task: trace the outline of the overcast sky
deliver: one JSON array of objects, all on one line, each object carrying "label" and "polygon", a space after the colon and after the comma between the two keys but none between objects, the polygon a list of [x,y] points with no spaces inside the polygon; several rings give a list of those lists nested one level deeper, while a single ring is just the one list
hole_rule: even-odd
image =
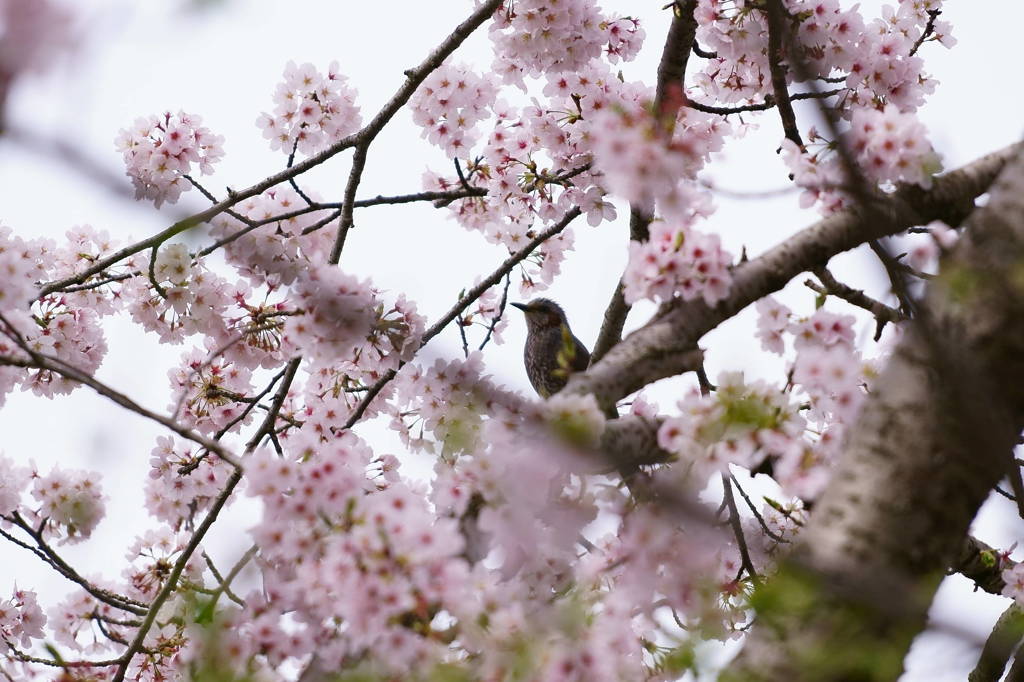
[{"label": "overcast sky", "polygon": [[[283,155],[270,151],[254,123],[259,112],[272,108],[271,96],[288,59],[325,67],[335,58],[358,92],[365,120],[403,82],[402,72],[420,61],[472,8],[469,1],[311,2],[244,1],[139,3],[128,0],[77,1],[85,38],[80,48],[47,77],[23,82],[13,95],[9,119],[13,126],[73,143],[128,188],[113,136],[139,116],[180,109],[201,115],[211,131],[225,136],[226,156],[206,186],[223,196],[225,186],[246,187],[283,167]],[[71,396],[46,402],[16,393],[0,412],[0,451],[16,459],[104,470],[109,513],[92,542],[65,551],[76,565],[115,578],[124,549],[145,526],[141,495],[156,429],[81,389]],[[959,43],[952,51],[930,42],[920,52],[940,86],[919,114],[949,170],[1018,139],[1022,132],[1018,32],[1024,21],[1024,2],[1006,0],[986,3],[952,2],[944,15]],[[427,205],[363,209],[340,264],[387,290],[407,292],[431,322],[449,308],[461,289],[492,270],[506,255]],[[196,191],[161,211],[117,197],[93,178],[0,137],[0,219],[22,236],[61,236],[72,225],[88,223],[128,243],[168,226],[176,211],[205,208]],[[594,227],[575,225],[576,245],[550,295],[566,307],[575,333],[589,346],[596,337],[604,307],[625,264],[626,220]],[[1008,602],[988,595],[972,595],[965,579],[948,579],[932,617],[969,633],[937,634],[915,649],[905,680],[963,680],[972,665],[976,645]],[[98,376],[151,408],[163,409],[168,399],[167,371],[192,344],[167,348],[120,320],[108,327],[110,351]],[[745,246],[752,257],[818,218],[797,208],[796,193],[754,201],[717,197],[718,211],[702,229],[716,230],[735,255]],[[403,112],[373,145],[360,196],[420,191],[423,170],[450,171],[442,152],[425,145]],[[774,112],[745,119],[761,126],[717,156],[706,175],[722,187],[746,193],[787,187],[787,172],[774,151],[783,135]],[[750,310],[704,338],[710,374],[731,369],[779,382],[782,364],[763,355],[753,339]],[[648,41],[639,59],[622,67],[626,79],[652,82],[668,20],[663,0],[602,1],[604,8],[644,18]],[[12,547],[4,547],[0,598],[14,582],[39,590],[48,604],[69,585]],[[500,383],[530,394],[520,358],[525,329],[513,310],[505,345],[488,347],[487,367]],[[236,504],[206,544],[214,556],[227,565],[248,546],[239,532],[251,523],[252,505]],[[832,270],[851,283],[883,297],[884,277],[867,254],[856,252],[838,258]],[[1024,533],[996,502],[987,509],[977,533],[989,542],[1006,548]],[[339,199],[349,167],[343,154],[304,178],[327,200]],[[491,61],[485,30],[460,49],[455,58],[484,70]],[[453,328],[425,348],[424,359],[462,354]],[[797,279],[783,295],[795,312],[811,313],[813,296]],[[397,453],[397,443],[379,426],[367,425],[359,433]],[[681,386],[677,380],[652,392],[667,409]],[[860,2],[865,18],[876,16],[881,2]],[[640,326],[650,309],[638,305],[629,326]],[[852,312],[837,302],[835,311]]]}]

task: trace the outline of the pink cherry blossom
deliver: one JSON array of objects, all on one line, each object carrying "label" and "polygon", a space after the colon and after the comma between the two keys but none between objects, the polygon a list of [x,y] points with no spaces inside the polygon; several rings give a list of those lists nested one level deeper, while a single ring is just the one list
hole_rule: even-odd
[{"label": "pink cherry blossom", "polygon": [[212,174],[214,165],[223,157],[223,137],[213,134],[201,124],[202,118],[179,111],[176,115],[169,112],[162,115],[136,119],[131,129],[121,129],[115,141],[116,149],[123,154],[127,175],[132,179],[137,199],[152,199],[158,208],[164,201],[175,203],[183,192],[192,188],[186,176],[192,172],[192,164],[196,163],[202,175]]},{"label": "pink cherry blossom", "polygon": [[476,130],[477,124],[490,117],[497,90],[494,84],[462,65],[445,64],[431,73],[421,85],[409,102],[414,122],[423,129],[422,136],[445,151],[451,157],[468,156],[478,137]]},{"label": "pink cherry blossom", "polygon": [[37,472],[33,473],[32,497],[40,504],[32,515],[46,521],[44,528],[47,533],[60,539],[62,543],[76,543],[87,539],[104,516],[105,510],[104,498],[97,474],[79,470],[69,470],[55,467],[46,477]]},{"label": "pink cherry blossom", "polygon": [[273,149],[290,154],[295,150],[307,156],[319,152],[357,130],[361,124],[359,109],[355,102],[357,92],[347,84],[347,78],[339,72],[338,61],[331,62],[326,76],[320,73],[312,63],[298,65],[289,60],[284,71],[284,81],[278,85],[273,97],[275,107],[272,113],[262,113],[256,122]]}]

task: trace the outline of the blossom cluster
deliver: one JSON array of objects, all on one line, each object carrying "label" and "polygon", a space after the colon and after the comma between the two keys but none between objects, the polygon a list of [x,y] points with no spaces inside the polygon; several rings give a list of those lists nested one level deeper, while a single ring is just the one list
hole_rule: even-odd
[{"label": "blossom cluster", "polygon": [[355,102],[357,93],[347,82],[347,78],[339,72],[338,61],[331,62],[325,76],[311,63],[296,64],[289,60],[284,70],[284,79],[277,87],[273,96],[274,108],[272,113],[261,113],[256,122],[273,150],[281,150],[290,155],[295,150],[305,155],[315,154],[357,130],[361,124],[361,115]]},{"label": "blossom cluster", "polygon": [[368,281],[362,281],[331,265],[318,265],[303,271],[292,286],[292,299],[303,313],[288,317],[284,325],[283,340],[286,349],[295,349],[314,362],[333,363],[346,360],[356,360],[365,354],[364,367],[368,368],[375,361],[381,364],[373,365],[382,371],[393,368],[411,357],[411,353],[418,348],[418,340],[423,330],[423,318],[416,314],[414,305],[402,296],[388,309]]},{"label": "blossom cluster", "polygon": [[547,0],[508,0],[496,13],[490,32],[495,51],[494,71],[502,75],[506,82],[522,85],[524,76],[536,77],[546,73],[574,72],[600,56],[603,49],[607,51],[610,62],[631,60],[638,53],[646,34],[633,17],[609,18],[602,15],[594,3],[583,0],[564,0],[558,3]]},{"label": "blossom cluster", "polygon": [[[107,347],[100,325],[100,317],[114,311],[116,306],[105,300],[105,294],[95,291],[75,292],[61,295],[51,294],[32,301],[38,294],[38,283],[72,273],[77,263],[109,250],[111,246],[108,237],[84,225],[68,231],[68,241],[58,249],[51,240],[39,239],[27,241],[14,236],[8,227],[0,225],[0,313],[6,321],[0,328],[0,355],[23,359],[28,351],[41,354],[90,374],[98,368],[106,353]],[[56,372],[38,367],[28,370],[0,366],[0,406],[8,392],[18,384],[40,396],[68,394],[77,384]]]},{"label": "blossom cluster", "polygon": [[1005,584],[1002,590],[1002,595],[1010,598],[1019,604],[1024,604],[1024,563],[1017,562],[1001,570],[1001,577]]},{"label": "blossom cluster", "polygon": [[771,297],[767,297],[756,304],[758,314],[758,335],[764,350],[783,354],[787,335],[791,336],[796,354],[790,368],[792,386],[806,397],[809,409],[803,414],[818,435],[799,442],[778,463],[775,470],[776,478],[789,493],[811,500],[819,494],[830,476],[831,466],[838,454],[845,428],[854,422],[874,374],[872,363],[863,359],[854,344],[854,318],[849,315],[838,315],[822,307],[806,318],[797,318],[788,307]]},{"label": "blossom cluster", "polygon": [[[422,494],[402,482],[370,479],[368,472],[373,456],[368,446],[350,432],[322,443],[318,435],[302,431],[289,440],[284,459],[269,453],[256,453],[247,468],[248,492],[262,500],[266,511],[254,531],[266,565],[264,594],[249,594],[247,608],[257,617],[249,637],[273,665],[291,657],[303,657],[318,640],[317,655],[329,666],[338,666],[344,658],[369,651],[389,652],[379,659],[398,671],[427,656],[436,658],[441,652],[430,636],[430,605],[450,603],[467,580],[466,564],[457,557],[463,545],[455,521],[437,519],[429,512]],[[298,615],[302,625],[297,638],[284,638],[282,617],[286,612]],[[404,621],[419,622],[423,637],[402,626]]]},{"label": "blossom cluster", "polygon": [[28,511],[32,518],[45,521],[44,532],[51,537],[60,538],[61,542],[75,543],[87,539],[102,519],[105,512],[104,498],[97,474],[80,470],[63,469],[55,467],[48,475],[41,475],[38,471],[33,471],[31,494],[39,506]]},{"label": "blossom cluster", "polygon": [[[162,343],[181,343],[188,335],[203,334],[224,342],[229,338],[232,325],[228,321],[237,308],[236,302],[247,293],[246,288],[238,284],[233,285],[209,269],[203,259],[193,259],[185,244],[172,244],[161,247],[153,264],[154,278],[138,277],[126,281],[122,286],[120,293],[133,320],[147,331],[156,333]],[[145,271],[150,266],[150,255],[139,254],[131,260]]]},{"label": "blossom cluster", "polygon": [[722,248],[719,236],[713,233],[709,234],[659,221],[650,226],[650,238],[645,242],[631,242],[629,248],[629,263],[623,278],[625,299],[631,303],[641,299],[670,300],[677,294],[685,300],[701,299],[711,306],[728,295],[732,279],[730,269],[733,257]]},{"label": "blossom cluster", "polygon": [[167,112],[160,116],[139,117],[130,128],[120,130],[115,140],[117,150],[122,152],[127,174],[133,182],[137,199],[151,199],[158,208],[165,200],[175,204],[183,192],[192,188],[188,177],[196,163],[202,175],[212,174],[214,165],[223,157],[223,137],[212,133],[202,125],[201,117],[180,111],[175,114]]},{"label": "blossom cluster", "polygon": [[10,599],[0,601],[0,651],[6,651],[12,644],[24,648],[29,647],[33,639],[41,639],[44,635],[43,628],[48,620],[37,603],[37,596],[34,591],[15,588]]},{"label": "blossom cluster", "polygon": [[[843,107],[870,107],[890,103],[905,111],[917,109],[936,84],[923,73],[923,60],[914,54],[930,17],[929,12],[941,9],[941,1],[900,0],[897,9],[883,7],[883,17],[867,23],[858,6],[843,10],[838,0],[786,0],[786,9],[797,25],[794,37],[806,78],[828,78],[834,69],[846,74],[845,85],[849,90],[841,101]],[[716,53],[696,76],[696,86],[705,95],[720,102],[761,99],[772,92],[771,77],[768,61],[768,21],[763,8],[746,0],[727,6],[719,0],[700,0],[695,13],[698,43]],[[946,22],[932,20],[933,38],[948,47],[955,45]]]},{"label": "blossom cluster", "polygon": [[464,360],[436,360],[431,367],[424,369],[417,363],[407,365],[397,379],[396,410],[391,425],[400,435],[407,446],[443,455],[472,452],[478,448],[485,414],[499,419],[512,417],[521,410],[521,399],[507,392],[495,389],[484,372],[483,355],[475,351]]},{"label": "blossom cluster", "polygon": [[30,301],[37,293],[37,282],[43,279],[45,274],[44,254],[53,249],[53,245],[43,240],[25,240],[14,235],[12,229],[8,226],[0,224],[0,313],[7,315],[19,309],[27,309]]},{"label": "blossom cluster", "polygon": [[[841,143],[846,145],[866,178],[873,183],[893,184],[900,182],[912,183],[927,188],[931,186],[933,176],[942,169],[940,158],[928,141],[926,129],[913,113],[902,113],[891,103],[881,109],[858,108],[853,111],[850,130],[844,134]],[[791,171],[794,183],[803,190],[800,201],[801,207],[809,207],[820,201],[820,210],[827,215],[850,204],[848,189],[844,188],[850,182],[832,145],[822,138],[812,129],[810,135],[812,145],[818,140],[824,141],[818,150],[802,149],[789,139],[782,141],[783,160]]]},{"label": "blossom cluster", "polygon": [[[253,286],[265,285],[272,289],[292,283],[309,262],[325,259],[331,248],[333,238],[328,229],[319,229],[333,214],[325,210],[298,212],[306,203],[294,188],[279,186],[241,202],[236,207],[235,212],[251,220],[265,223],[253,229],[233,216],[223,213],[215,218],[211,225],[212,236],[227,242],[222,251],[233,268]],[[319,198],[316,193],[306,190],[304,194],[314,200]],[[292,214],[288,219],[273,219],[282,214]]]},{"label": "blossom cluster", "polygon": [[174,438],[161,435],[151,453],[149,477],[145,487],[145,504],[150,515],[176,530],[207,508],[223,487],[228,474],[229,467],[213,454],[196,452],[194,448],[175,442]]},{"label": "blossom cluster", "polygon": [[741,373],[731,372],[719,375],[717,391],[706,397],[693,391],[679,403],[680,416],[666,419],[659,428],[658,441],[662,448],[680,456],[684,467],[693,469],[697,485],[702,487],[712,473],[728,473],[730,463],[752,469],[767,455],[780,455],[792,449],[794,441],[802,436],[805,424],[796,407],[784,393],[763,381],[746,382]]},{"label": "blossom cluster", "polygon": [[850,136],[850,145],[861,166],[874,182],[907,182],[927,188],[931,186],[932,176],[942,169],[939,157],[927,140],[926,128],[914,115],[900,112],[894,105],[890,104],[881,109],[858,109],[853,112]]},{"label": "blossom cluster", "polygon": [[222,429],[238,430],[251,419],[251,412],[243,413],[244,404],[252,388],[252,372],[250,368],[225,356],[198,349],[191,349],[185,353],[179,365],[170,369],[168,375],[172,401],[168,406],[169,412],[185,424],[203,434],[211,434]]},{"label": "blossom cluster", "polygon": [[477,141],[476,125],[489,117],[498,90],[493,83],[462,65],[444,64],[427,77],[410,100],[409,105],[414,123],[423,129],[422,134],[429,142],[441,148],[452,158],[467,153]]},{"label": "blossom cluster", "polygon": [[[538,221],[549,222],[561,218],[569,207],[580,204],[592,226],[615,216],[614,207],[604,199],[606,192],[597,181],[597,173],[587,167],[592,159],[592,116],[606,108],[632,102],[643,96],[649,96],[649,89],[637,83],[622,82],[603,64],[595,62],[574,73],[550,77],[544,91],[549,100],[517,109],[500,100],[494,105],[495,123],[482,148],[478,159],[468,163],[464,177],[467,182],[486,191],[486,196],[463,199],[450,204],[454,216],[465,227],[482,232],[490,242],[502,244],[512,252],[522,248],[535,233]],[[456,190],[463,187],[462,179],[429,173],[424,178],[425,189]]]}]

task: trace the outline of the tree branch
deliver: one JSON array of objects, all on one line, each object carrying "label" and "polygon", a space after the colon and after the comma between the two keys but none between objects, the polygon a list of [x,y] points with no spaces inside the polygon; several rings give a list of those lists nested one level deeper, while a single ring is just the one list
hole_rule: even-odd
[{"label": "tree branch", "polygon": [[29,360],[6,356],[0,356],[0,365],[5,365],[29,368],[37,368],[50,371],[82,384],[87,385],[98,393],[130,411],[160,424],[184,438],[200,445],[236,468],[240,467],[238,459],[221,444],[184,427],[171,419],[153,412],[143,407],[124,394],[117,391],[59,359],[32,351],[26,351],[31,355]]},{"label": "tree branch", "polygon": [[768,59],[774,96],[786,137],[803,149],[804,145],[799,132],[787,85],[787,72],[783,63],[787,53],[788,32],[786,24],[788,14],[782,4],[782,0],[767,0],[768,44]]},{"label": "tree branch", "polygon": [[[651,382],[675,374],[675,368],[659,362],[661,357],[693,348],[703,335],[750,304],[778,290],[802,272],[824,265],[833,256],[878,237],[896,233],[912,226],[963,215],[964,205],[986,191],[1006,163],[1022,146],[1018,143],[983,157],[957,170],[936,178],[930,191],[911,185],[875,199],[875,211],[869,214],[855,207],[840,211],[812,225],[756,258],[736,266],[733,270],[733,281],[728,297],[712,307],[701,301],[674,301],[640,329],[630,335],[585,372],[572,374],[565,391],[580,394],[593,393],[602,406],[611,404]],[[879,211],[888,216],[886,221],[871,219]]]},{"label": "tree branch", "polygon": [[985,643],[976,666],[969,675],[968,682],[997,682],[1001,679],[1007,663],[1024,635],[1024,611],[1014,603],[1006,609],[997,621]]},{"label": "tree branch", "polygon": [[885,324],[898,322],[907,319],[903,313],[881,302],[869,297],[861,290],[855,289],[838,281],[827,268],[822,267],[813,269],[814,275],[820,280],[821,286],[810,280],[805,281],[805,285],[821,295],[833,295],[869,312],[876,318],[876,332],[873,340],[878,341]]}]

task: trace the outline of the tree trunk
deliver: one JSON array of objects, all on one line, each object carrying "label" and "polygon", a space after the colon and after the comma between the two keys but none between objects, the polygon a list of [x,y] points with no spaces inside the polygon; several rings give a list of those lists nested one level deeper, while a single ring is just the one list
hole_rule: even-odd
[{"label": "tree trunk", "polygon": [[1024,423],[1024,156],[1019,151],[994,184],[988,206],[975,211],[959,244],[943,262],[939,277],[931,283],[923,305],[874,387],[848,437],[841,460],[793,554],[775,579],[755,596],[757,622],[726,679],[824,682],[830,680],[896,680],[912,638],[923,629],[933,594],[962,544],[972,519],[994,485],[1013,463],[1012,452]]}]

